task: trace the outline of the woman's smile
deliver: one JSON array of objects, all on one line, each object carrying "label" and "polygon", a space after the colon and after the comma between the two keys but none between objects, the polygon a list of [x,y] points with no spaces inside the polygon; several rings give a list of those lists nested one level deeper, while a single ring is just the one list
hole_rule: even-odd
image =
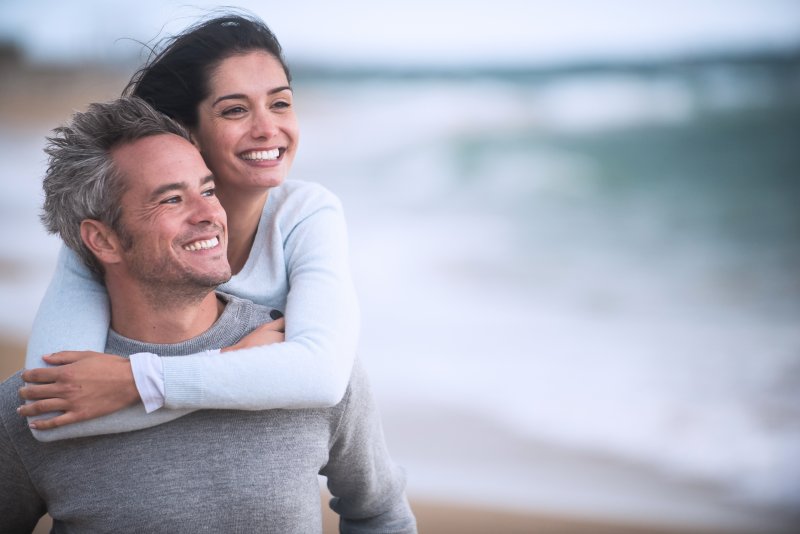
[{"label": "woman's smile", "polygon": [[250,151],[243,153],[240,157],[245,160],[250,161],[275,161],[280,157],[281,153],[281,149],[276,148],[269,150],[258,150]]},{"label": "woman's smile", "polygon": [[209,79],[209,95],[200,103],[198,126],[193,134],[209,168],[214,172],[218,187],[226,193],[256,189],[264,190],[281,185],[286,177],[293,161],[299,137],[297,122],[293,107],[293,95],[281,63],[270,54],[262,51],[254,51],[225,58],[213,71]]}]

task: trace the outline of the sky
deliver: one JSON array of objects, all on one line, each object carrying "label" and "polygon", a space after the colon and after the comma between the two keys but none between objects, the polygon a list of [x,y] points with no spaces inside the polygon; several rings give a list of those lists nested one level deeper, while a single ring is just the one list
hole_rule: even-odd
[{"label": "sky", "polygon": [[[666,1],[602,0],[525,1],[521,0],[412,0],[394,1],[342,0],[334,2],[315,0],[283,2],[241,0],[235,5],[254,11],[269,24],[284,46],[289,60],[327,65],[382,65],[387,66],[534,65],[593,60],[630,60],[719,52],[800,48],[800,0],[674,0]],[[116,61],[137,54],[142,47],[126,37],[145,42],[179,30],[219,3],[145,0],[114,2],[102,0],[0,0],[0,37],[22,44],[28,56],[37,61]]]}]

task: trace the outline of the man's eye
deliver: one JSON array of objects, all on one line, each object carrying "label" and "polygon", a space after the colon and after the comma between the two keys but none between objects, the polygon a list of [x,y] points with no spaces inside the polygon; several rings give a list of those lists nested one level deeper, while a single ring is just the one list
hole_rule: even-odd
[{"label": "man's eye", "polygon": [[173,196],[165,199],[161,201],[161,204],[175,204],[181,201],[181,197],[177,196]]},{"label": "man's eye", "polygon": [[210,188],[202,192],[202,195],[207,197],[211,197],[215,196],[216,192],[215,188]]}]

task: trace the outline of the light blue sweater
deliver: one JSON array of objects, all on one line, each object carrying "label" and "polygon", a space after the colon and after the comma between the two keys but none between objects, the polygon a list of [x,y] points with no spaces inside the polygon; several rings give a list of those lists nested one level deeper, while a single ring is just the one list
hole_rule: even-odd
[{"label": "light blue sweater", "polygon": [[[340,201],[319,184],[291,180],[270,191],[249,257],[243,269],[219,289],[226,292],[285,312],[287,342],[226,353],[224,359],[201,354],[178,358],[161,358],[164,372],[165,407],[151,414],[135,407],[100,418],[44,431],[32,431],[38,440],[47,441],[142,429],[176,419],[194,410],[211,408],[249,410],[328,407],[338,404],[344,394],[355,356],[360,321],[357,301],[350,273],[346,227]],[[26,368],[44,367],[42,355],[64,350],[84,350],[103,351],[110,322],[108,299],[104,286],[94,278],[73,251],[64,247],[60,253],[55,273],[35,319],[27,351]]]}]

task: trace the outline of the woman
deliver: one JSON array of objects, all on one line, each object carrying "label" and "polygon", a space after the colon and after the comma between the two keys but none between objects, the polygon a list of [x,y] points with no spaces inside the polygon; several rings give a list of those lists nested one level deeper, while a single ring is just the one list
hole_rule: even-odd
[{"label": "woman", "polygon": [[[146,428],[203,408],[263,409],[332,406],[343,397],[354,357],[359,323],[357,302],[349,273],[345,225],[339,201],[323,187],[305,182],[284,182],[297,150],[298,133],[289,74],[279,43],[261,20],[238,15],[226,15],[202,22],[173,39],[135,75],[124,92],[140,97],[186,126],[215,178],[217,194],[228,215],[228,256],[234,277],[219,289],[285,311],[285,342],[266,345],[275,339],[274,327],[267,325],[221,356],[202,354],[179,358],[161,358],[156,355],[134,355],[131,364],[119,357],[102,354],[110,316],[105,291],[67,248],[62,249],[55,275],[37,315],[29,344],[24,379],[31,384],[21,390],[21,397],[34,402],[22,406],[19,413],[29,417],[53,411],[65,412],[55,418],[30,420],[37,439],[49,440]],[[141,396],[149,410],[163,404],[165,408],[146,416],[135,404]],[[78,348],[86,351],[42,355]],[[41,369],[43,361],[58,367]]]}]

